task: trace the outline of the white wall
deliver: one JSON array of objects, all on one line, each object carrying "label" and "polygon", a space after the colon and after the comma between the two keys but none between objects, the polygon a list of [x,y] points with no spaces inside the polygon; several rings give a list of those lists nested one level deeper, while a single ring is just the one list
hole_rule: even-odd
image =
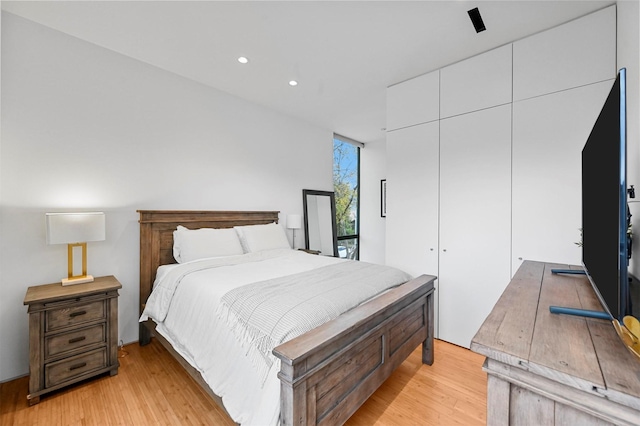
[{"label": "white wall", "polygon": [[96,276],[114,274],[123,284],[119,300],[119,339],[130,343],[138,338],[139,232],[136,209],[190,209],[279,210],[282,224],[287,213],[302,213],[301,189],[332,190],[332,130],[315,127],[194,82],[10,14],[2,12],[2,121],[0,169],[0,343],[0,382],[28,373],[28,321],[23,299],[28,286],[54,282],[66,275],[66,246],[45,246],[44,212],[72,210],[101,210],[106,212],[107,241],[88,244],[88,272]]},{"label": "white wall", "polygon": [[386,138],[366,143],[364,148],[360,149],[361,162],[360,169],[360,260],[373,263],[385,264],[385,223],[386,219],[381,217],[380,198],[380,181],[386,178]]}]

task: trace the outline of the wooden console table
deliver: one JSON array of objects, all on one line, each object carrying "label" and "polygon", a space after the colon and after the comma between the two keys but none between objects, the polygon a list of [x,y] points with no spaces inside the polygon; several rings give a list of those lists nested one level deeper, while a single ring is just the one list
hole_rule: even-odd
[{"label": "wooden console table", "polygon": [[487,425],[640,425],[640,362],[623,344],[610,321],[549,313],[550,305],[596,310],[602,309],[585,275],[558,275],[550,273],[552,268],[581,269],[580,267],[529,261],[524,261],[495,306],[471,342],[471,350],[487,357],[483,368],[488,374],[487,411]]}]

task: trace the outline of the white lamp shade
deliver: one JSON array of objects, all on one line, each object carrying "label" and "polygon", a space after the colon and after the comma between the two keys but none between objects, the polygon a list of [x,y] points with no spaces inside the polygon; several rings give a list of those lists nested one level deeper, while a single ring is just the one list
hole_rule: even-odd
[{"label": "white lamp shade", "polygon": [[105,214],[102,212],[84,212],[80,213],[46,213],[46,244],[69,244],[92,241],[101,241],[105,240]]},{"label": "white lamp shade", "polygon": [[300,229],[301,227],[301,216],[297,214],[289,214],[286,219],[287,223],[287,228],[290,229]]}]

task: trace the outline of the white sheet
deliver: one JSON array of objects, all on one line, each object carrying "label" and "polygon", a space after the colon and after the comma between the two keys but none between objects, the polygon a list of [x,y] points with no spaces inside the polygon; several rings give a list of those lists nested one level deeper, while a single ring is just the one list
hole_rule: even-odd
[{"label": "white sheet", "polygon": [[[181,275],[177,268],[197,269],[202,262],[198,261],[177,265],[167,265],[159,269],[154,287],[155,296],[149,298],[141,319],[154,318],[154,314],[160,318],[166,313],[164,320],[159,320],[157,329],[190,364],[199,371],[211,389],[220,397],[233,420],[244,425],[277,425],[279,416],[280,384],[277,374],[280,367],[279,362],[274,363],[263,386],[258,376],[254,374],[251,365],[240,344],[228,329],[216,326],[216,310],[222,296],[234,288],[254,282],[306,271],[345,260],[330,257],[311,255],[297,250],[281,249],[205,261],[218,267],[202,270],[184,276],[179,285],[172,289],[170,284],[162,284],[163,279],[171,275]],[[233,266],[238,263],[243,263],[242,269]],[[171,297],[167,297],[167,292],[172,292]]]}]

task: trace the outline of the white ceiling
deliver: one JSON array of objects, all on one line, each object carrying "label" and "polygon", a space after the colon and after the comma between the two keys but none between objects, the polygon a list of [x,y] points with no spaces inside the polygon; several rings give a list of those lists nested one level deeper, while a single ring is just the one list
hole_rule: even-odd
[{"label": "white ceiling", "polygon": [[[558,25],[615,3],[611,1],[457,1],[235,1],[2,1],[2,10],[15,14],[79,38],[276,110],[302,119],[363,142],[375,141],[384,137],[385,117],[385,90],[388,86]],[[467,13],[478,6],[488,30],[476,34]],[[239,56],[246,56],[251,61],[244,66],[236,61]],[[292,79],[300,81],[298,86],[290,87],[287,82]]]}]

